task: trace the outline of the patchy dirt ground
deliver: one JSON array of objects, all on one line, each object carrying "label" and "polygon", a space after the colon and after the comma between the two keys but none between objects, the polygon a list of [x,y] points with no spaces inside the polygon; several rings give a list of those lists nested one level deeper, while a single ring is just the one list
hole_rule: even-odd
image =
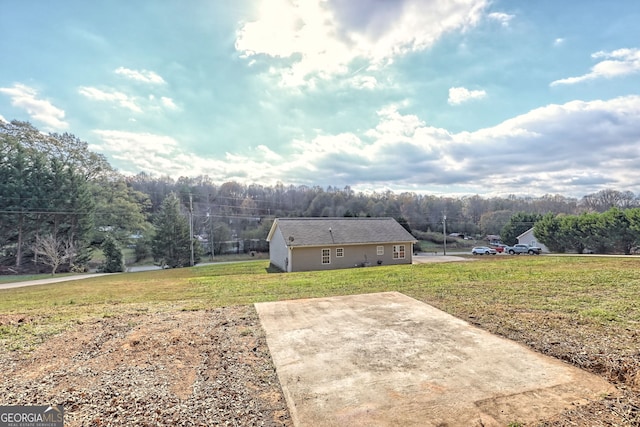
[{"label": "patchy dirt ground", "polygon": [[[208,311],[128,312],[86,321],[49,338],[30,351],[0,348],[0,405],[57,403],[64,406],[66,426],[292,426],[291,421],[257,315],[252,306],[220,308]],[[538,421],[535,426],[640,426],[640,339],[638,330],[615,331],[582,327],[563,317],[530,312],[504,312],[488,314],[480,312],[456,314],[462,318],[490,331],[524,343],[541,352],[561,359],[602,376],[615,384],[620,392],[617,397],[605,396],[601,399],[567,411],[555,419]],[[0,328],[20,328],[39,323],[40,319],[0,315]]]},{"label": "patchy dirt ground", "polygon": [[[232,307],[207,311],[179,312],[134,315],[97,319],[53,337],[28,355],[19,351],[5,352],[0,360],[0,405],[58,403],[64,406],[66,426],[292,426],[263,333],[253,307]],[[10,323],[14,328],[29,320],[0,317],[0,325]]]}]

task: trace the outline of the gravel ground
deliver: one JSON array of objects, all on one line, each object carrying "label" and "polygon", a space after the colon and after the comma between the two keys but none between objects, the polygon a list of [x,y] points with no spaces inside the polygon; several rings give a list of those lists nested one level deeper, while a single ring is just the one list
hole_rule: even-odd
[{"label": "gravel ground", "polygon": [[[62,404],[65,411],[65,426],[292,426],[289,414],[254,307],[231,307],[208,311],[178,312],[132,315],[98,319],[83,324],[51,338],[30,353],[4,351],[0,363],[2,378],[0,386],[0,405],[24,404],[29,405]],[[0,324],[15,326],[26,323],[24,319],[9,319],[0,317]]]}]

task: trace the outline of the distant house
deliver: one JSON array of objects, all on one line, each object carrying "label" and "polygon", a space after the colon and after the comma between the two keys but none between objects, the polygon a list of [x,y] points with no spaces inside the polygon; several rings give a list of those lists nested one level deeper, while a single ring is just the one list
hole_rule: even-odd
[{"label": "distant house", "polygon": [[270,258],[271,264],[286,272],[339,269],[373,265],[412,264],[413,244],[418,241],[396,221],[392,218],[278,218],[274,222],[266,239],[269,243]]},{"label": "distant house", "polygon": [[501,240],[500,235],[498,235],[488,234],[485,239],[488,240],[490,244],[494,245],[501,244]]},{"label": "distant house", "polygon": [[525,244],[531,246],[537,246],[541,248],[543,252],[550,253],[549,249],[543,244],[537,241],[536,237],[534,235],[534,228],[532,228],[519,235],[517,238],[519,244]]}]

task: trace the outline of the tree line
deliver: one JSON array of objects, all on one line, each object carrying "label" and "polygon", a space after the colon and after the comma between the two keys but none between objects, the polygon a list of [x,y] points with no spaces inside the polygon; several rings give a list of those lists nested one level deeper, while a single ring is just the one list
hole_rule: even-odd
[{"label": "tree line", "polygon": [[640,244],[640,208],[634,208],[622,209],[615,206],[604,212],[587,212],[577,215],[560,215],[549,213],[541,217],[535,224],[534,234],[538,240],[544,244],[552,251],[560,253],[570,251],[580,253],[621,253],[628,254],[635,253],[637,248]]},{"label": "tree line", "polygon": [[[142,172],[133,176],[124,176],[114,169],[102,155],[89,150],[87,143],[70,134],[43,133],[28,123],[16,121],[9,123],[0,121],[0,269],[4,272],[85,270],[98,251],[108,254],[101,267],[107,271],[123,269],[122,250],[126,247],[134,248],[136,259],[151,257],[159,264],[175,267],[193,264],[203,255],[223,252],[230,241],[263,242],[275,217],[352,216],[395,217],[409,229],[418,232],[442,232],[446,222],[447,231],[480,237],[491,234],[502,234],[510,240],[518,230],[536,224],[536,234],[547,232],[544,239],[550,239],[549,215],[564,225],[571,217],[588,218],[596,214],[609,215],[613,207],[624,213],[640,207],[640,199],[630,191],[604,190],[579,199],[557,195],[537,197],[482,197],[478,195],[462,197],[424,195],[411,192],[357,192],[348,186],[342,188],[283,184],[267,185],[232,182],[215,183],[207,176],[173,178],[166,176],[152,176]],[[563,250],[577,250],[578,244],[563,243],[550,241],[548,246]],[[596,249],[606,247],[587,240],[585,245]]]},{"label": "tree line", "polygon": [[89,151],[88,144],[69,134],[44,134],[28,123],[15,121],[8,123],[0,121],[0,266],[3,272],[41,271],[45,264],[54,274],[59,268],[68,271],[84,271],[92,256],[93,249],[100,248],[108,235],[117,242],[124,242],[132,231],[147,232],[150,228],[145,210],[149,205],[147,196],[132,189],[121,175],[114,170],[102,155]]}]

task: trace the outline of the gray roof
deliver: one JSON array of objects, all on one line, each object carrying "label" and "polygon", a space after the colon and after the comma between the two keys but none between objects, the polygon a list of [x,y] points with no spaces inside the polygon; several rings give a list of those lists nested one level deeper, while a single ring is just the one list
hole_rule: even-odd
[{"label": "gray roof", "polygon": [[386,243],[403,243],[416,242],[415,238],[400,225],[397,221],[392,218],[314,218],[280,218],[276,219],[267,238],[269,242],[275,232],[280,232],[288,246],[313,246]]}]

